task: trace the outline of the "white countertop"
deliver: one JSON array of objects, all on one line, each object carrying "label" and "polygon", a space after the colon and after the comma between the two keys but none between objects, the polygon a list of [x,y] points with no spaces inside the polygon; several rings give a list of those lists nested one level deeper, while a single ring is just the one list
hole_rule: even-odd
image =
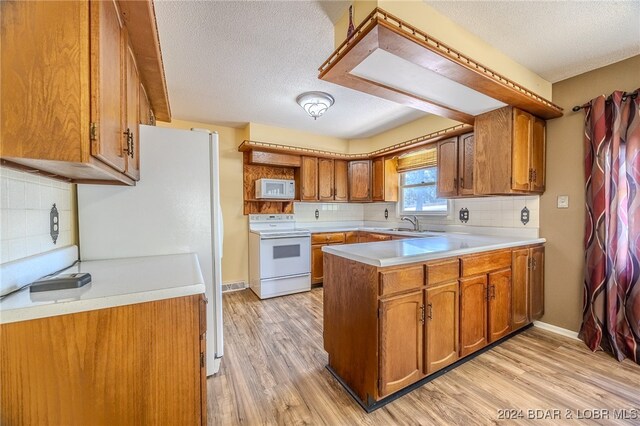
[{"label": "white countertop", "polygon": [[205,286],[196,253],[79,262],[60,273],[89,272],[92,277],[92,282],[78,289],[30,293],[28,288],[11,295],[0,301],[0,323],[8,323],[126,305],[205,293]]},{"label": "white countertop", "polygon": [[329,245],[322,248],[323,252],[328,253],[367,264],[380,267],[392,266],[457,256],[480,252],[514,247],[526,245],[543,243],[547,240],[543,238],[528,239],[520,237],[503,237],[467,234],[434,233],[426,232],[415,238],[367,243],[340,245]]}]

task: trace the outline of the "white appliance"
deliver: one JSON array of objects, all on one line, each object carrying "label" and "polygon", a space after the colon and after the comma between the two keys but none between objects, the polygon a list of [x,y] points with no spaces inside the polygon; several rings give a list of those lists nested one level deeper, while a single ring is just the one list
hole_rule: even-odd
[{"label": "white appliance", "polygon": [[295,180],[277,179],[271,179],[263,178],[255,180],[255,190],[256,198],[261,199],[294,199],[295,195]]},{"label": "white appliance", "polygon": [[258,297],[262,299],[311,290],[310,257],[311,241],[310,230],[296,229],[293,215],[250,215],[249,220],[250,231],[249,236],[249,269],[250,287]]},{"label": "white appliance", "polygon": [[205,282],[208,302],[207,311],[207,376],[217,372],[223,352],[221,269],[223,230],[219,190],[218,134],[204,130],[180,130],[141,125],[140,130],[140,159],[141,179],[135,187],[92,185],[78,185],[78,202],[80,253],[81,260],[93,260],[196,252]]}]

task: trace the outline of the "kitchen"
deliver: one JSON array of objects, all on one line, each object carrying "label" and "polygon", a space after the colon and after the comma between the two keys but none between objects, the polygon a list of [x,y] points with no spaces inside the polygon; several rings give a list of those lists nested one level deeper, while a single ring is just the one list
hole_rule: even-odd
[{"label": "kitchen", "polygon": [[[613,7],[560,3],[458,5],[453,2],[374,2],[382,11],[372,15],[374,5],[355,2],[351,19],[355,33],[345,53],[340,49],[350,30],[350,2],[117,2],[35,5],[23,16],[18,3],[2,2],[2,294],[81,260],[72,272],[91,272],[93,281],[86,292],[17,308],[13,305],[53,293],[24,290],[1,301],[3,389],[17,367],[36,389],[41,379],[54,389],[68,389],[69,401],[51,399],[56,392],[38,394],[44,408],[52,403],[79,413],[77,417],[47,417],[53,423],[125,423],[127,409],[140,413],[133,423],[153,423],[168,419],[182,423],[327,423],[486,422],[499,420],[500,410],[555,409],[638,409],[637,367],[632,358],[619,363],[604,351],[593,352],[577,336],[583,321],[585,238],[584,112],[570,110],[599,95],[626,89],[628,106],[638,85],[637,5],[622,2]],[[525,282],[541,282],[542,311],[531,312],[531,295],[526,293],[522,328],[513,327],[513,311],[507,314],[513,337],[489,343],[471,359],[460,357],[461,340],[453,338],[457,360],[433,374],[416,373],[391,392],[393,398],[370,404],[332,361],[339,359],[334,341],[327,346],[327,326],[350,329],[347,318],[326,317],[327,297],[357,275],[344,269],[333,279],[336,257],[356,263],[354,271],[388,267],[398,250],[421,267],[403,277],[423,284],[410,288],[400,279],[398,296],[424,292],[416,301],[413,326],[391,336],[403,339],[412,331],[423,356],[428,350],[430,331],[421,329],[421,311],[431,287],[429,263],[447,258],[458,263],[445,283],[456,282],[459,293],[466,278],[465,265],[477,235],[484,236],[482,252],[515,251],[544,244],[543,277]],[[413,58],[432,57],[435,50],[409,39],[424,34],[530,92],[507,93],[491,87],[470,106],[459,103],[481,93],[468,81],[484,77],[486,86],[498,83],[486,73],[462,76],[468,84],[424,83],[434,97],[466,89],[457,99],[433,99],[406,89],[407,80],[385,81],[385,61],[416,79],[423,79],[409,59],[398,61],[393,49],[420,46]],[[90,330],[100,330],[133,365],[147,366],[142,374],[86,362],[90,355],[76,354],[83,368],[66,365],[82,384],[40,372],[46,358],[23,358],[25,330],[44,332],[42,353],[54,352],[45,330],[70,330],[73,317]],[[500,136],[490,112],[503,110],[544,124],[542,150],[520,169],[528,189],[506,190],[503,169],[512,159],[509,134]],[[261,294],[276,275],[263,275],[252,239],[285,232],[304,239],[304,247],[286,243],[270,264],[288,294]],[[524,47],[523,39],[500,41],[497,15],[511,12],[519,22],[541,22],[521,32],[532,40],[542,34],[558,41],[559,54]],[[614,53],[606,42],[595,43],[601,57],[576,48],[576,37],[589,33],[589,22],[603,17],[623,29],[614,38],[627,47]],[[3,417],[3,424],[35,423],[41,414],[27,388],[2,395],[2,411],[13,410],[22,417]],[[294,198],[277,199],[260,185],[259,178],[293,180]],[[49,72],[61,58],[73,65],[64,84],[52,91],[51,80],[28,77]],[[299,95],[320,90],[330,95],[325,113],[315,118]],[[102,385],[136,397],[119,412],[108,410],[114,400],[99,392]],[[420,244],[449,244],[459,238],[458,252],[448,246],[447,256],[431,257]],[[413,347],[390,365],[425,368],[425,356],[410,357]],[[510,288],[515,291],[517,264],[500,257],[488,263],[511,271]],[[157,389],[179,390],[165,401],[138,380],[143,373]],[[146,259],[157,280],[141,279],[141,260],[124,266],[121,259]],[[131,343],[108,324],[145,331]],[[124,67],[97,67],[95,57],[116,55]],[[95,388],[81,380],[93,367],[102,372]],[[120,295],[99,293],[111,279],[121,282]],[[75,108],[51,110],[51,92]],[[376,42],[388,43],[364,60],[361,49]],[[152,314],[159,324],[175,324],[171,334],[143,319]],[[556,28],[549,20],[567,15],[581,17]],[[416,32],[394,40],[393,23]],[[133,344],[152,349],[153,356],[125,351]],[[111,44],[114,32],[91,30],[117,24],[119,43]],[[124,97],[137,107],[109,108]],[[48,38],[26,28],[34,27],[60,35]],[[579,395],[574,389],[603,394],[602,399]],[[385,300],[376,280],[375,306]],[[348,299],[364,309],[365,294]],[[174,308],[151,308],[154,303],[177,303]],[[368,264],[371,252],[377,253],[379,265]],[[105,143],[116,132],[119,146]],[[471,142],[475,157],[463,156]],[[364,336],[345,333],[355,343]],[[366,377],[375,382],[379,367]],[[166,362],[168,353],[183,362]],[[192,155],[179,146],[194,146]],[[526,272],[531,255],[523,256]],[[169,336],[183,338],[174,346]],[[479,271],[488,276],[500,270]]]}]

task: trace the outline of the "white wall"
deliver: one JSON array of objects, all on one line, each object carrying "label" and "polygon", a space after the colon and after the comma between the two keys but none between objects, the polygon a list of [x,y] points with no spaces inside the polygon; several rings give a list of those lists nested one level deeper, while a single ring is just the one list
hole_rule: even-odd
[{"label": "white wall", "polygon": [[[0,243],[1,247],[0,264],[72,244],[72,199],[72,184],[42,177],[37,175],[0,167]],[[51,207],[55,203],[58,210],[60,225],[59,234],[56,245],[52,241],[49,229],[50,213]]]}]

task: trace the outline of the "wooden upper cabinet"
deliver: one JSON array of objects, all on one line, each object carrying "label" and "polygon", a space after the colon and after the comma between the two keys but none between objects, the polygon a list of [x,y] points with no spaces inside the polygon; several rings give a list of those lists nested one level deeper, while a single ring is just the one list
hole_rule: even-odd
[{"label": "wooden upper cabinet", "polygon": [[303,156],[301,161],[299,185],[300,187],[300,199],[303,201],[314,201],[318,200],[318,158]]},{"label": "wooden upper cabinet", "polygon": [[348,201],[348,161],[344,160],[334,160],[334,201]]},{"label": "wooden upper cabinet", "polygon": [[542,193],[545,188],[545,121],[525,112],[513,107],[505,107],[477,116],[475,123],[475,143],[474,190],[477,195],[489,195],[535,193]]},{"label": "wooden upper cabinet", "polygon": [[488,342],[491,343],[496,341],[505,336],[511,332],[511,268],[488,274],[488,294],[489,298],[488,321]]},{"label": "wooden upper cabinet", "polygon": [[474,179],[474,134],[470,133],[461,136],[449,138],[438,143],[438,157],[437,161],[438,169],[438,174],[437,191],[438,197],[445,198],[450,198],[474,195],[474,187],[473,183]]},{"label": "wooden upper cabinet", "polygon": [[155,119],[152,111],[150,107],[148,97],[144,86],[140,83],[140,92],[139,96],[140,102],[139,114],[140,124],[149,125],[155,125]]},{"label": "wooden upper cabinet", "polygon": [[[138,176],[138,158],[127,158],[125,129],[134,114],[130,109],[135,109],[134,133],[138,131],[141,79],[135,66],[136,47],[157,46],[157,33],[153,9],[148,2],[79,1],[71,2],[28,2],[10,1],[1,3],[2,57],[0,74],[2,98],[0,132],[3,164],[42,172],[74,182],[133,184]],[[164,110],[164,119],[170,121],[161,61],[153,53],[144,57],[145,82],[154,88],[152,100]],[[126,7],[129,12],[126,26],[119,6]],[[127,37],[127,25],[135,31],[135,42]]]},{"label": "wooden upper cabinet", "polygon": [[124,152],[123,143],[123,117],[126,113],[126,105],[128,101],[128,93],[124,93],[123,86],[129,73],[128,48],[126,54],[123,48],[126,44],[125,35],[118,9],[113,1],[101,1],[93,4],[90,8],[91,27],[96,29],[91,33],[91,59],[92,95],[91,122],[95,124],[95,137],[92,144],[91,153],[105,163],[122,172],[126,169],[127,158]]},{"label": "wooden upper cabinet", "polygon": [[390,202],[398,200],[398,184],[397,165],[395,159],[388,159],[383,157],[379,157],[372,160],[372,201],[385,201]]},{"label": "wooden upper cabinet", "polygon": [[426,327],[425,374],[430,374],[447,366],[458,360],[459,332],[459,300],[458,281],[454,281],[426,289],[426,311],[425,315]]},{"label": "wooden upper cabinet", "polygon": [[470,196],[474,195],[474,186],[473,182],[474,172],[474,156],[475,148],[474,133],[458,136],[458,195],[464,196],[468,195]]},{"label": "wooden upper cabinet", "polygon": [[454,197],[458,195],[458,142],[457,137],[453,137],[439,142],[437,149],[437,165],[438,169],[437,192],[438,197],[443,198]]},{"label": "wooden upper cabinet", "polygon": [[140,180],[140,161],[139,157],[140,149],[139,133],[140,113],[140,80],[133,52],[128,43],[125,46],[125,58],[126,70],[125,89],[126,101],[125,105],[126,111],[125,131],[123,132],[125,149],[124,151],[126,158],[126,169],[125,173],[134,180]]},{"label": "wooden upper cabinet", "polygon": [[325,158],[318,158],[318,199],[321,201],[333,201],[335,192],[334,175],[334,160]]},{"label": "wooden upper cabinet", "polygon": [[349,162],[349,201],[371,201],[371,160],[357,160]]},{"label": "wooden upper cabinet", "polygon": [[423,292],[419,291],[387,299],[381,300],[379,310],[379,396],[385,396],[403,388],[422,377],[423,365],[423,332],[422,313],[424,309]]},{"label": "wooden upper cabinet", "polygon": [[545,246],[539,246],[530,249],[531,253],[531,261],[529,281],[530,286],[529,293],[530,297],[529,304],[529,316],[531,321],[540,319],[544,314],[544,276]]}]

